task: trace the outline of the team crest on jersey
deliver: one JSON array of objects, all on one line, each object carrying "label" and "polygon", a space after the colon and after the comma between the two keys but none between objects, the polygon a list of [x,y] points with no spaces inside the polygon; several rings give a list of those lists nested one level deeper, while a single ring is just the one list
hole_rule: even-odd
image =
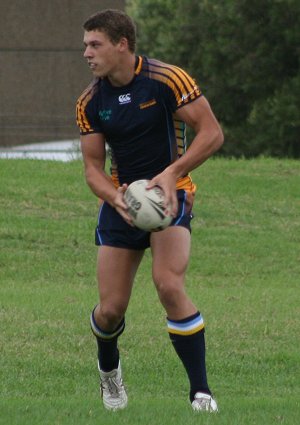
[{"label": "team crest on jersey", "polygon": [[111,118],[112,110],[108,109],[110,110],[100,110],[99,113],[100,119],[104,121],[108,121]]},{"label": "team crest on jersey", "polygon": [[126,104],[131,102],[131,94],[129,93],[125,93],[127,94],[123,94],[119,96],[118,101],[119,99],[119,104],[121,105]]}]

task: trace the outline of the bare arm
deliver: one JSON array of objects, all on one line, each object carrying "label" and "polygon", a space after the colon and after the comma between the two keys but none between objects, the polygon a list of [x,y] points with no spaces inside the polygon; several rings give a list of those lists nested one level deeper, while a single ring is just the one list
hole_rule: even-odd
[{"label": "bare arm", "polygon": [[222,131],[220,126],[212,111],[208,102],[204,96],[181,108],[176,112],[176,116],[194,130],[196,134],[191,144],[185,155],[183,156],[169,167],[178,177],[185,175],[203,163],[221,147],[224,139]]},{"label": "bare arm", "polygon": [[100,198],[106,201],[119,212],[126,221],[131,225],[131,219],[127,212],[127,206],[124,202],[123,195],[128,185],[124,185],[116,190],[111,179],[105,172],[105,165],[106,157],[105,140],[103,134],[96,134],[92,134],[81,136],[81,147],[84,163],[86,180],[93,193]]},{"label": "bare arm", "polygon": [[212,111],[208,102],[204,96],[200,96],[197,100],[178,109],[176,113],[176,117],[184,122],[195,131],[195,136],[190,146],[184,155],[166,168],[163,172],[152,179],[151,183],[151,187],[156,184],[162,187],[165,193],[166,199],[166,203],[171,203],[171,211],[172,215],[176,215],[177,209],[176,184],[176,180],[180,177],[185,175],[203,163],[215,152],[223,145],[223,134],[220,126]]}]

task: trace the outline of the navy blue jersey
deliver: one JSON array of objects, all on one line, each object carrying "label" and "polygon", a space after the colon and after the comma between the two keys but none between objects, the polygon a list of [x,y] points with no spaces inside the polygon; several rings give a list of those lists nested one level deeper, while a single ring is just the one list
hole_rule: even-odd
[{"label": "navy blue jersey", "polygon": [[[183,70],[175,66],[142,56],[137,56],[135,74],[134,78],[128,85],[120,87],[112,86],[107,78],[94,80],[78,99],[77,106],[77,122],[82,136],[94,133],[102,133],[111,149],[112,161],[112,176],[115,184],[129,183],[139,179],[150,179],[162,171],[171,163],[185,153],[186,147],[185,124],[181,121],[175,119],[174,114],[177,109],[201,96],[201,92],[195,81]],[[184,179],[184,184],[181,188],[191,189],[191,181],[189,177]]]}]

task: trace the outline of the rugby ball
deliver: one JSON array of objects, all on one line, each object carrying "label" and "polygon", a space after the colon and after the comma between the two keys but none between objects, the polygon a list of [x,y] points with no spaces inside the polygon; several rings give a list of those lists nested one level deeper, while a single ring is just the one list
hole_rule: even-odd
[{"label": "rugby ball", "polygon": [[124,195],[124,200],[128,207],[128,212],[132,219],[134,225],[143,230],[153,232],[162,230],[169,226],[172,220],[171,216],[166,214],[166,210],[164,206],[164,195],[163,191],[160,187],[156,186],[150,189],[146,189],[149,180],[137,180],[129,185]]}]

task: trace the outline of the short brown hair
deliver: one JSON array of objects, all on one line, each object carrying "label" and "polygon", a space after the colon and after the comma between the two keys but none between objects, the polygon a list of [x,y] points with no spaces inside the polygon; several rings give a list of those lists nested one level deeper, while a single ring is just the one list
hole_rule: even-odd
[{"label": "short brown hair", "polygon": [[136,29],[135,25],[133,21],[128,15],[123,12],[119,10],[113,9],[106,9],[96,13],[91,16],[84,22],[83,27],[86,31],[91,31],[98,30],[104,32],[108,37],[113,44],[117,44],[121,39],[123,37],[127,39],[128,43],[129,50],[134,53],[136,45]]}]

